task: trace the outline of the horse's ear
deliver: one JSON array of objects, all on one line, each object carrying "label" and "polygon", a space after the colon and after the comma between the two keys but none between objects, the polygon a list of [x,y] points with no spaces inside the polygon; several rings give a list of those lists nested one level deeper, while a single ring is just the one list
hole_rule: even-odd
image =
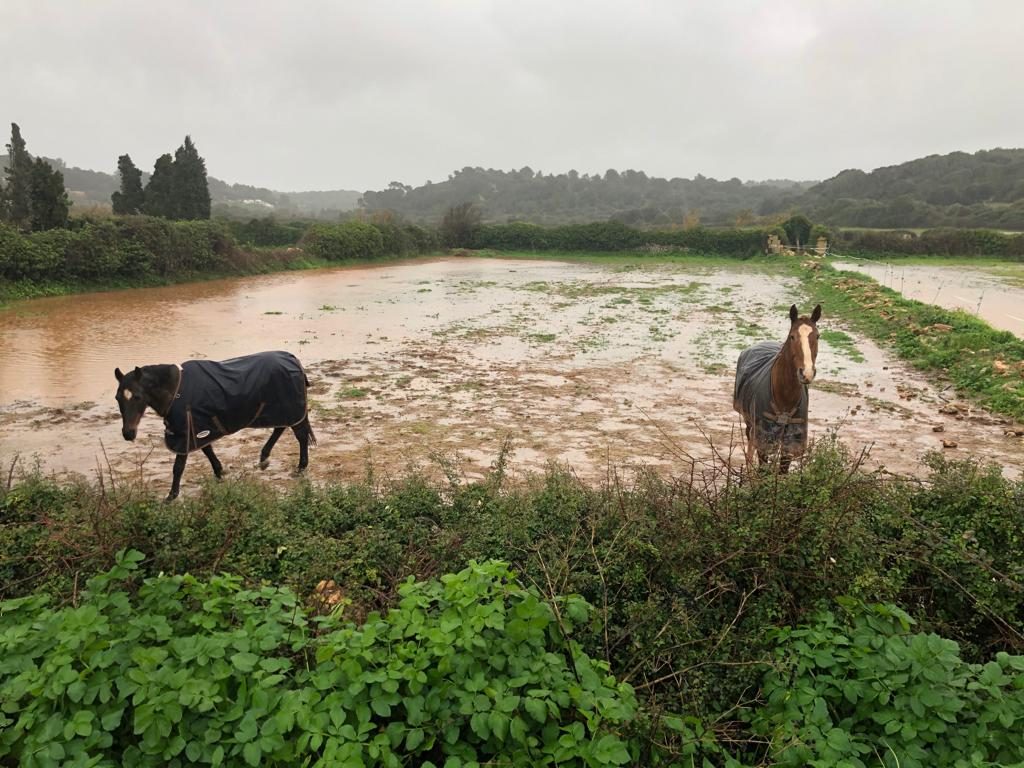
[{"label": "horse's ear", "polygon": [[124,375],[118,366],[114,372],[116,380],[119,382],[123,381]]},{"label": "horse's ear", "polygon": [[812,323],[817,323],[821,316],[822,312],[821,305],[817,304],[814,309],[811,318]]},{"label": "horse's ear", "polygon": [[789,315],[792,323],[796,323],[799,315],[797,307],[794,303],[790,309]]},{"label": "horse's ear", "polygon": [[141,377],[142,373],[141,368],[137,366],[136,366],[133,372],[136,377]]}]

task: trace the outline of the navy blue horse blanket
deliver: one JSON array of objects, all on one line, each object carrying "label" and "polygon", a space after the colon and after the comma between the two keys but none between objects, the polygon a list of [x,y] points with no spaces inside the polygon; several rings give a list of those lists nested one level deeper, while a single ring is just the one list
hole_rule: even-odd
[{"label": "navy blue horse blanket", "polygon": [[777,413],[773,401],[771,381],[771,370],[783,347],[780,342],[762,342],[743,351],[738,359],[734,389],[734,409],[743,416],[748,428],[748,439],[753,438],[756,446],[765,453],[769,448],[777,449],[781,445],[784,454],[794,456],[802,454],[807,445],[808,433],[807,419],[809,398],[805,386],[799,404],[793,413]]},{"label": "navy blue horse blanket", "polygon": [[184,454],[200,449],[221,437],[248,427],[265,428],[290,427],[298,424],[306,418],[308,380],[298,359],[289,352],[274,351],[239,357],[220,362],[193,359],[182,364],[178,390],[165,419],[165,444],[173,453]]}]

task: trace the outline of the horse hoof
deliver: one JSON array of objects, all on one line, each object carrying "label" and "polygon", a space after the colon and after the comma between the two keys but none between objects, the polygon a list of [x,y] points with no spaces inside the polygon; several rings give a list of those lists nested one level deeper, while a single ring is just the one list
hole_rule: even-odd
[{"label": "horse hoof", "polygon": [[177,497],[177,494],[171,494],[169,493],[167,497],[164,499],[163,503],[165,504],[169,504],[173,502],[174,502]]},{"label": "horse hoof", "polygon": [[268,468],[269,464],[269,459],[261,459],[258,465],[258,466],[260,470],[264,470]]}]

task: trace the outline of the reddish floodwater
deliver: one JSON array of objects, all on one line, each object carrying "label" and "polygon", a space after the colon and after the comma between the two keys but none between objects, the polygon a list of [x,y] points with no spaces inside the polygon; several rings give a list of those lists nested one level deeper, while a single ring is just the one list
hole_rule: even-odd
[{"label": "reddish floodwater", "polygon": [[[451,258],[375,267],[324,270],[21,302],[0,312],[0,463],[37,458],[47,470],[93,473],[99,463],[115,475],[140,477],[163,488],[169,477],[170,457],[161,445],[162,425],[152,414],[143,420],[136,444],[121,440],[113,368],[206,357],[214,360],[276,347],[297,353],[313,380],[311,418],[319,438],[309,468],[314,479],[363,477],[369,465],[395,473],[449,455],[467,475],[480,475],[509,438],[513,470],[540,470],[550,461],[569,463],[584,477],[602,477],[610,466],[654,465],[672,472],[690,457],[707,460],[736,441],[740,422],[731,407],[732,373],[738,351],[757,340],[782,338],[789,304],[804,301],[796,282],[741,265],[723,271],[677,264],[632,266],[490,259]],[[871,448],[870,465],[917,473],[923,453],[942,448],[942,438],[956,442],[955,456],[975,454],[1000,462],[1013,475],[1024,463],[1021,441],[1009,426],[978,412],[938,413],[950,396],[864,339],[853,337],[854,349],[820,344],[819,377],[811,396],[811,437],[835,430],[853,452]],[[250,472],[266,433],[251,430],[216,443],[229,472]],[[277,447],[269,477],[283,481],[295,460],[295,441],[286,436]],[[189,464],[185,491],[210,471],[201,458]],[[826,310],[822,329],[839,329]]]}]

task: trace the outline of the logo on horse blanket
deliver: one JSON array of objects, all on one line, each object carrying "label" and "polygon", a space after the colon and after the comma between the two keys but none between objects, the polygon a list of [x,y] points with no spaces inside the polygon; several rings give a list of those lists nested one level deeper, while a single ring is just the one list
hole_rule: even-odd
[{"label": "logo on horse blanket", "polygon": [[170,410],[165,418],[165,445],[174,453],[185,454],[204,447],[219,438],[248,427],[266,428],[289,427],[300,423],[307,415],[306,376],[298,359],[288,352],[274,351],[239,357],[220,362],[201,360],[188,361],[182,364],[179,388]]},{"label": "logo on horse blanket", "polygon": [[776,413],[772,395],[771,370],[784,345],[778,342],[761,342],[742,352],[738,360],[734,391],[734,409],[752,421],[756,430],[756,443],[760,445],[781,445],[786,452],[795,455],[801,453],[806,447],[808,436],[807,423],[809,398],[805,386],[796,410],[787,414]]}]

